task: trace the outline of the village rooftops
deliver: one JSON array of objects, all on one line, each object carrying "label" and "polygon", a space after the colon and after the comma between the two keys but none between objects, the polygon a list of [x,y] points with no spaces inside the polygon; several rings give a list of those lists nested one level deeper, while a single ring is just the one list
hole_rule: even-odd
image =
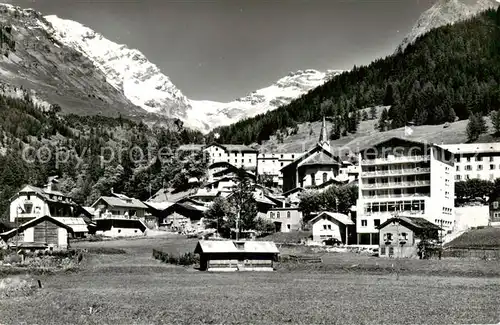
[{"label": "village rooftops", "polygon": [[207,148],[211,146],[217,146],[223,149],[228,152],[236,152],[240,153],[244,152],[253,153],[258,153],[258,150],[255,149],[245,145],[225,144],[212,143],[212,144],[206,146],[205,148]]},{"label": "village rooftops", "polygon": [[277,247],[274,242],[256,241],[216,241],[200,240],[197,245],[194,252],[195,254],[204,253],[242,253],[240,252],[249,253],[260,253],[279,254],[279,251]]},{"label": "village rooftops", "polygon": [[132,208],[143,209],[147,209],[147,206],[140,201],[140,200],[133,198],[123,198],[108,196],[102,196],[91,206],[94,207],[101,199],[105,202],[110,206],[117,207]]},{"label": "village rooftops", "polygon": [[33,219],[23,224],[16,229],[13,229],[9,231],[5,232],[1,234],[0,235],[4,240],[11,238],[17,234],[22,232],[27,229],[40,223],[44,221],[48,221],[58,226],[59,227],[66,229],[69,233],[73,233],[74,232],[71,226],[65,224],[57,218],[54,218],[46,215],[38,218]]},{"label": "village rooftops", "polygon": [[310,220],[310,223],[313,224],[317,221],[322,218],[330,218],[335,220],[343,224],[344,225],[355,225],[355,224],[347,215],[339,213],[325,211],[320,213],[317,216]]},{"label": "village rooftops", "polygon": [[27,185],[14,196],[10,199],[12,200],[20,195],[26,194],[30,194],[37,195],[45,201],[61,203],[62,204],[76,205],[76,203],[69,197],[60,192],[41,188],[30,185]]},{"label": "village rooftops", "polygon": [[385,227],[393,222],[398,222],[403,225],[404,225],[410,229],[414,230],[419,229],[442,230],[440,227],[423,218],[417,217],[399,216],[401,217],[397,217],[391,218],[386,221],[378,226],[377,229],[381,229]]}]

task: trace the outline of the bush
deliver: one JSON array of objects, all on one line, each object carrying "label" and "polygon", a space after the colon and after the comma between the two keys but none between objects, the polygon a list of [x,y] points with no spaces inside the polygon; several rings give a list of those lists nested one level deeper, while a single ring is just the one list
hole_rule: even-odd
[{"label": "bush", "polygon": [[162,262],[175,265],[179,265],[186,266],[193,265],[199,263],[199,259],[198,256],[190,252],[185,253],[179,256],[176,256],[170,255],[161,251],[153,249],[153,258],[154,258],[161,261]]},{"label": "bush", "polygon": [[126,251],[122,249],[108,247],[92,247],[94,248],[89,248],[85,250],[89,253],[98,254],[109,255],[122,254],[126,254]]}]

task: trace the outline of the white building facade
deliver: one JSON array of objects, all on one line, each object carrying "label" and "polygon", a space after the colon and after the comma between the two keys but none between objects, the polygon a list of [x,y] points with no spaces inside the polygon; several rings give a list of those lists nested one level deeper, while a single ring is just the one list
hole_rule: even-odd
[{"label": "white building facade", "polygon": [[274,184],[281,187],[283,184],[283,176],[281,172],[281,169],[292,162],[297,158],[305,153],[259,153],[257,157],[258,162],[257,166],[257,170],[258,174],[262,176],[266,175],[272,178]]},{"label": "white building facade", "polygon": [[358,183],[359,189],[359,197],[357,201],[357,214],[356,227],[358,244],[367,245],[379,245],[378,231],[376,227],[397,214],[418,217],[422,217],[446,230],[451,230],[454,225],[454,183],[455,173],[453,153],[438,146],[396,138],[391,138],[359,153],[359,159],[361,172]]},{"label": "white building facade", "polygon": [[479,179],[493,181],[498,178],[500,178],[500,143],[475,143],[471,144],[457,144],[439,145],[455,154],[455,181],[465,181],[469,179]]},{"label": "white building facade", "polygon": [[216,144],[211,144],[203,149],[204,153],[209,165],[221,162],[225,162],[230,164],[238,168],[243,168],[256,171],[257,169],[257,161],[258,151],[254,149],[244,145]]}]

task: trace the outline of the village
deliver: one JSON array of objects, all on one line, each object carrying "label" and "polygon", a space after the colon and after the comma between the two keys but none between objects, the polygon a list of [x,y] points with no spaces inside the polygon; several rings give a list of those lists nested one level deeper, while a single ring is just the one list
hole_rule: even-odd
[{"label": "village", "polygon": [[[360,250],[381,258],[415,258],[420,259],[444,256],[447,243],[476,229],[500,226],[499,198],[494,195],[482,204],[455,206],[455,181],[473,178],[491,180],[500,177],[500,143],[443,145],[428,144],[402,138],[391,138],[355,153],[335,155],[342,150],[330,146],[326,124],[324,119],[317,144],[304,153],[260,153],[248,146],[219,144],[201,145],[182,145],[178,150],[187,156],[202,153],[208,167],[206,180],[191,178],[186,190],[176,192],[164,187],[144,202],[113,191],[99,198],[90,206],[80,206],[69,197],[57,190],[58,177],[50,177],[44,189],[26,184],[11,200],[8,222],[0,223],[1,247],[9,251],[63,251],[71,248],[72,242],[90,240],[94,237],[115,239],[151,236],[173,233],[200,240],[193,253],[203,256],[201,269],[220,270],[222,264],[233,270],[252,270],[256,268],[242,265],[238,260],[258,261],[268,259],[269,263],[257,264],[272,272],[272,262],[279,253],[272,234],[281,234],[298,245]],[[241,205],[236,217],[236,225],[223,234],[222,225],[228,217],[223,215],[207,220],[210,213],[221,200],[242,200],[239,182],[245,182],[251,199],[255,202],[256,212],[251,218],[265,224],[261,229],[241,229]],[[304,205],[305,195],[324,193],[333,187],[348,189],[356,195],[356,199],[345,198],[346,202],[335,202],[333,210],[314,210]],[[480,244],[470,243],[469,247],[459,247],[460,250],[477,248]],[[206,259],[207,252],[217,257],[210,264]],[[255,256],[256,251],[269,257]],[[336,196],[330,200],[342,201]],[[236,252],[238,256],[226,257]]]}]

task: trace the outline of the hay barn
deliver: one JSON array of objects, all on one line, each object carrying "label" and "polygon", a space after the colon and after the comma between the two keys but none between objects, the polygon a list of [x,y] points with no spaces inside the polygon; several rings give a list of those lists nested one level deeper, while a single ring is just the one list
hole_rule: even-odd
[{"label": "hay barn", "polygon": [[194,252],[200,256],[200,270],[205,271],[232,272],[230,271],[274,271],[273,263],[277,260],[279,251],[274,242],[254,241],[207,241],[203,240],[198,242]]}]

